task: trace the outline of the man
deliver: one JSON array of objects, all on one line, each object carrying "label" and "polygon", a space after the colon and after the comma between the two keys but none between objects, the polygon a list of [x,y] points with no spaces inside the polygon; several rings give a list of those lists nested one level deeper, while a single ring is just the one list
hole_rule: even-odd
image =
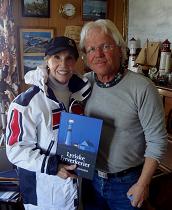
[{"label": "man", "polygon": [[78,205],[78,193],[76,176],[72,172],[76,167],[76,165],[65,165],[60,161],[60,157],[56,153],[58,139],[57,135],[60,121],[60,112],[73,112],[79,114],[83,114],[83,103],[90,93],[90,86],[88,79],[75,74],[75,65],[79,55],[75,42],[71,39],[63,36],[54,38],[49,43],[45,52],[45,65],[39,66],[36,70],[30,71],[25,75],[25,83],[32,85],[27,91],[22,93],[11,103],[8,114],[7,137],[7,155],[10,161],[18,167],[20,182],[21,193],[23,200],[24,206],[26,210],[76,210]]},{"label": "man", "polygon": [[83,180],[82,193],[82,198],[84,210],[131,210],[139,208],[148,195],[150,182],[159,162],[166,150],[167,140],[167,135],[164,120],[164,114],[162,102],[156,88],[149,79],[140,74],[129,71],[124,65],[127,58],[126,53],[126,46],[121,35],[114,24],[109,20],[100,20],[93,22],[88,22],[83,28],[81,32],[80,47],[85,57],[88,67],[93,71],[86,74],[92,85],[92,93],[85,107],[85,113],[90,116],[100,118],[104,120],[103,127],[97,160],[97,171],[96,169],[93,181]]}]

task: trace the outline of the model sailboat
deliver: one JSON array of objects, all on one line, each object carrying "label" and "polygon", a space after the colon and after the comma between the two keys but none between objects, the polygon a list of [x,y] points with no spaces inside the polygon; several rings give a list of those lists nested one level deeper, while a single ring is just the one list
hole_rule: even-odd
[{"label": "model sailboat", "polygon": [[135,64],[141,65],[143,69],[143,70],[147,70],[151,67],[155,67],[157,64],[158,58],[160,47],[160,42],[151,42],[147,39],[146,43],[144,45],[135,61]]}]

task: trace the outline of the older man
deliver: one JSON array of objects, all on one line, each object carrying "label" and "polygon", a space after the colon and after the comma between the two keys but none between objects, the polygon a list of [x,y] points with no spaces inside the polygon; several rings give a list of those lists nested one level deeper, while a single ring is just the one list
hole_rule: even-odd
[{"label": "older man", "polygon": [[122,37],[114,24],[109,20],[98,20],[94,22],[88,22],[82,29],[81,34],[80,47],[85,56],[88,67],[93,71],[86,75],[92,84],[92,93],[87,103],[85,111],[87,115],[96,117],[104,120],[103,128],[97,161],[97,167],[93,181],[83,180],[82,195],[84,210],[131,210],[139,208],[148,195],[150,181],[157,167],[159,162],[166,150],[167,140],[167,135],[164,120],[164,114],[162,102],[156,88],[150,80],[142,75],[132,72],[125,68],[126,54],[126,47]]}]

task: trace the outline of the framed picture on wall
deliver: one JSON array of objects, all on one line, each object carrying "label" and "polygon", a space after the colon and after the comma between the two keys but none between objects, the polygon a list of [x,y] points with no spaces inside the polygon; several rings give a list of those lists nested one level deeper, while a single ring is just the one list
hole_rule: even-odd
[{"label": "framed picture on wall", "polygon": [[33,56],[35,55],[31,56],[29,56],[25,55],[27,56],[23,56],[23,77],[28,71],[33,70],[35,70],[37,67],[38,66],[42,64],[43,64],[44,60],[44,56]]},{"label": "framed picture on wall", "polygon": [[37,17],[46,18],[50,17],[50,0],[21,0],[22,16],[27,17]]},{"label": "framed picture on wall", "polygon": [[45,52],[45,48],[48,42],[54,35],[54,30],[52,29],[34,29],[28,28],[30,29],[20,29],[20,47],[22,54],[27,53],[43,53]]},{"label": "framed picture on wall", "polygon": [[45,50],[49,40],[54,37],[54,30],[52,29],[34,29],[28,28],[30,29],[21,28],[20,31],[20,51],[21,67],[21,71],[22,79],[26,73],[31,70],[36,69],[36,67],[44,62],[44,58]]},{"label": "framed picture on wall", "polygon": [[83,20],[92,20],[103,19],[107,18],[107,0],[82,0],[82,16]]}]

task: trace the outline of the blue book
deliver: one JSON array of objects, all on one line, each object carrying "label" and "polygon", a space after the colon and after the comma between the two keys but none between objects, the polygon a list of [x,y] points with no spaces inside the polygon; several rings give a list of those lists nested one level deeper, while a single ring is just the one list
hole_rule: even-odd
[{"label": "blue book", "polygon": [[94,173],[96,161],[100,138],[103,120],[98,119],[81,115],[73,114],[65,112],[61,112],[60,123],[58,135],[58,143],[57,152],[61,157],[61,161],[67,164],[76,164],[77,166],[75,171],[76,175],[83,177],[83,178],[92,179]]}]

